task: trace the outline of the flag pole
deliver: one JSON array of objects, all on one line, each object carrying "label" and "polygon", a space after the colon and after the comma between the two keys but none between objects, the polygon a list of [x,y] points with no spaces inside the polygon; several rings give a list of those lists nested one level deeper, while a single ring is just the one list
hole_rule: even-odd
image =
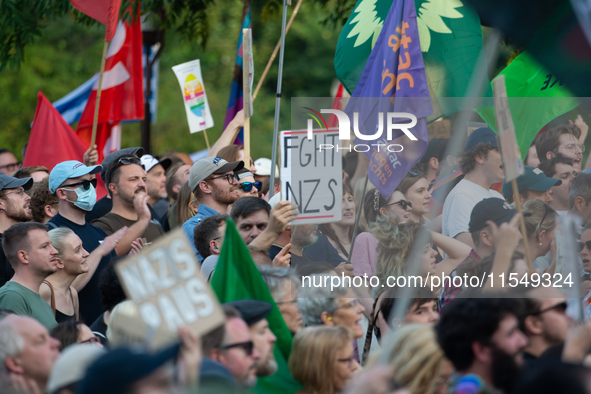
[{"label": "flag pole", "polygon": [[208,151],[210,150],[210,145],[209,140],[207,134],[207,129],[204,129],[203,132],[206,144]]},{"label": "flag pole", "polygon": [[272,156],[269,195],[269,200],[273,197],[274,193],[275,177],[275,169],[277,160],[278,140],[278,134],[281,98],[282,86],[282,80],[284,57],[286,27],[287,5],[289,0],[283,0],[283,8],[282,23],[279,58],[277,91],[276,96],[273,136]]},{"label": "flag pole", "polygon": [[[280,48],[281,42],[281,38],[277,44],[273,51],[269,60],[258,82],[255,90],[253,96],[253,103],[256,98],[258,94],[259,90],[260,90],[270,68],[273,63],[278,52]],[[294,19],[298,12],[303,0],[298,0],[298,2],[294,8],[294,10],[291,15],[290,19],[285,29],[285,33],[287,34]]]},{"label": "flag pole", "polygon": [[95,108],[93,124],[92,130],[92,134],[90,147],[93,148],[95,144],[99,113],[102,84],[106,59],[108,45],[108,41],[105,40],[104,44],[99,77]]},{"label": "flag pole", "polygon": [[243,65],[243,76],[242,81],[244,118],[243,134],[244,158],[244,168],[250,168],[251,163],[250,159],[251,155],[250,132],[251,102],[251,87],[250,82],[253,71],[251,68],[251,59],[252,45],[251,32],[250,28],[242,29]]}]

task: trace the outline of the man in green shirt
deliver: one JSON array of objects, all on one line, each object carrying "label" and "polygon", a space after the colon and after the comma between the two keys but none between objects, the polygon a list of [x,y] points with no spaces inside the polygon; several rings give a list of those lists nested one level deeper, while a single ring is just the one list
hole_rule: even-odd
[{"label": "man in green shirt", "polygon": [[0,288],[0,309],[10,310],[19,315],[29,316],[36,319],[49,330],[57,325],[52,309],[39,295],[39,289],[41,284],[46,277],[57,271],[57,250],[52,246],[50,238],[43,224],[33,222],[15,224],[5,231],[2,242],[5,253],[15,272],[11,280]]}]

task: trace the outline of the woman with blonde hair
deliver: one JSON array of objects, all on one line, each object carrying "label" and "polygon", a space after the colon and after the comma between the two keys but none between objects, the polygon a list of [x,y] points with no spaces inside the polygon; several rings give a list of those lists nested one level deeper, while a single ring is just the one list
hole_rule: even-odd
[{"label": "woman with blonde hair", "polygon": [[178,227],[180,227],[190,218],[194,216],[197,212],[199,204],[197,200],[190,189],[188,182],[184,183],[179,191],[177,201],[177,207]]},{"label": "woman with blonde hair", "polygon": [[384,346],[381,350],[372,355],[368,363],[370,367],[377,364],[379,360],[385,359],[391,371],[393,380],[402,384],[413,394],[426,394],[445,393],[448,380],[452,372],[449,364],[437,342],[434,329],[431,325],[419,324],[410,324],[403,326],[390,335],[394,336],[383,342]]},{"label": "woman with blonde hair", "polygon": [[354,373],[360,368],[353,356],[353,348],[352,344],[353,334],[349,328],[342,326],[317,326],[305,328],[299,331],[294,338],[288,364],[292,376],[304,386],[297,394],[335,394],[341,392],[350,381]]},{"label": "woman with blonde hair", "polygon": [[[526,230],[528,237],[528,243],[532,260],[545,256],[552,250],[551,259],[547,259],[544,265],[541,259],[533,263],[534,267],[546,268],[544,272],[552,274],[555,272],[557,263],[556,254],[555,230],[557,226],[557,213],[548,205],[542,201],[537,199],[527,201],[523,206],[523,213]],[[558,272],[562,272],[562,267],[558,267]]]}]

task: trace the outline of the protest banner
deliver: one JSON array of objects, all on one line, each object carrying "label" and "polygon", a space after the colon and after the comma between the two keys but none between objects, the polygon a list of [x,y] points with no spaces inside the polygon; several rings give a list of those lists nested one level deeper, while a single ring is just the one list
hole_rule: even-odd
[{"label": "protest banner", "polygon": [[[516,179],[520,176],[524,174],[524,168],[516,138],[514,125],[510,111],[505,83],[505,76],[503,75],[495,79],[493,83],[495,115],[499,138],[505,176],[505,182],[511,182],[513,190],[514,202],[515,207],[519,214],[522,212],[521,203]],[[530,274],[532,271],[532,262],[528,242],[523,242],[526,259]],[[523,216],[520,216],[520,223],[523,240],[527,240],[527,233]]]},{"label": "protest banner", "polygon": [[252,91],[254,70],[252,48],[252,31],[249,27],[242,30],[243,38],[243,92],[244,124],[243,143],[244,147],[245,167],[249,168],[251,164],[250,159],[250,118],[253,113],[253,104]]},{"label": "protest banner", "polygon": [[[184,102],[190,131],[192,133],[203,131],[214,126],[214,123],[208,103],[207,97],[203,82],[200,66],[200,62],[198,59],[172,67],[183,93]],[[209,143],[206,134],[204,133],[209,150]]]},{"label": "protest banner", "polygon": [[[323,223],[341,221],[342,189],[342,154],[335,147],[340,146],[339,129],[312,130],[313,140],[307,138],[308,130],[281,131],[280,135],[282,200],[291,201],[298,206],[300,214],[292,223],[297,224]],[[324,145],[333,146],[333,149],[320,149],[316,147]]]},{"label": "protest banner", "polygon": [[176,333],[181,326],[189,326],[196,334],[203,335],[224,322],[224,316],[216,298],[199,269],[193,250],[180,229],[162,237],[152,245],[143,248],[140,254],[130,256],[116,265],[116,271],[127,296],[137,304],[140,315],[146,325],[154,331],[154,340],[161,340],[158,331],[163,329],[170,333]]}]

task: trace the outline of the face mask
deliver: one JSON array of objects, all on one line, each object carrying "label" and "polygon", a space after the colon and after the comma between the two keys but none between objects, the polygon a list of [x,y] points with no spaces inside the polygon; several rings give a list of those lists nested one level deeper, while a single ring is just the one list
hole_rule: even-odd
[{"label": "face mask", "polygon": [[84,190],[83,185],[75,189],[74,190],[77,196],[77,201],[73,202],[74,201],[66,200],[72,203],[79,208],[85,211],[91,211],[96,203],[97,197],[96,190],[91,184],[88,190]]}]

